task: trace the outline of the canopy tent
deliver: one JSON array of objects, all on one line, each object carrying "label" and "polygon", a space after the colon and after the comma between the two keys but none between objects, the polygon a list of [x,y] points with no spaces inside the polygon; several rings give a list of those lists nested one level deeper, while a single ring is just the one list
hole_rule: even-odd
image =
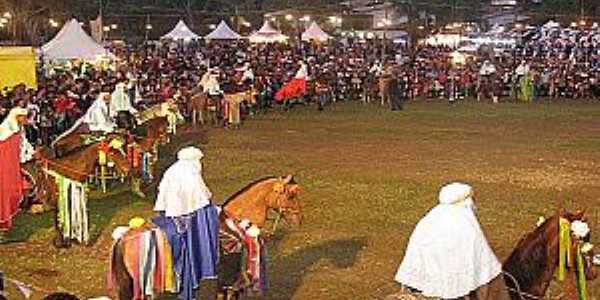
[{"label": "canopy tent", "polygon": [[42,46],[42,54],[46,60],[68,60],[72,59],[95,60],[102,57],[112,57],[112,54],[102,46],[94,41],[82,28],[78,21],[75,19],[70,20],[72,21],[67,22],[54,38],[46,44]]},{"label": "canopy tent", "polygon": [[8,88],[11,89],[17,85],[24,84],[28,88],[38,89],[37,88],[35,53],[32,47],[0,47],[0,68],[3,72],[0,72],[0,89]]},{"label": "canopy tent", "polygon": [[560,23],[556,22],[552,20],[549,21],[543,25],[543,28],[560,28]]},{"label": "canopy tent", "polygon": [[168,33],[162,36],[163,39],[182,40],[188,41],[191,40],[200,39],[201,37],[189,29],[189,27],[185,24],[183,20],[179,20],[179,21],[173,29]]},{"label": "canopy tent", "polygon": [[275,29],[270,25],[268,21],[265,21],[262,27],[256,32],[250,35],[249,38],[251,43],[266,43],[283,42],[287,41],[288,37],[284,35],[279,31]]},{"label": "canopy tent", "polygon": [[212,32],[205,36],[206,41],[207,40],[234,40],[243,39],[243,37],[239,34],[234,31],[228,26],[226,22],[222,20],[218,25]]},{"label": "canopy tent", "polygon": [[314,21],[311,24],[305,31],[301,36],[302,40],[307,41],[313,40],[320,41],[326,41],[331,38],[331,36],[322,30],[320,26]]}]

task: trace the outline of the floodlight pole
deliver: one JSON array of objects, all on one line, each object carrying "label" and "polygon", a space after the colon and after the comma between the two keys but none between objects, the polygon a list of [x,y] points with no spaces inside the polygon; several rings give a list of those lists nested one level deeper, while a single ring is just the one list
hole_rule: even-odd
[{"label": "floodlight pole", "polygon": [[381,60],[381,64],[384,65],[385,65],[385,61],[386,45],[386,33],[387,27],[388,11],[387,6],[384,11],[384,21],[382,22],[383,26],[382,30],[383,34],[382,35],[382,51],[381,56],[382,54]]}]

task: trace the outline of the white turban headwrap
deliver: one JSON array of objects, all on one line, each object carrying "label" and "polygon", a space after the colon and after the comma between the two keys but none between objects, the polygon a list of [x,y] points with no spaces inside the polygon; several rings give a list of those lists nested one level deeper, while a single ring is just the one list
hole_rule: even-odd
[{"label": "white turban headwrap", "polygon": [[447,185],[442,188],[439,193],[439,204],[455,204],[469,199],[472,197],[473,191],[472,187],[470,185],[458,182],[454,182]]},{"label": "white turban headwrap", "polygon": [[210,204],[212,194],[206,185],[202,177],[202,165],[200,161],[204,156],[201,150],[195,147],[187,147],[180,150],[177,154],[178,159],[164,174],[159,186],[159,191],[154,209],[156,211],[163,211],[167,217],[175,217],[187,215]]}]

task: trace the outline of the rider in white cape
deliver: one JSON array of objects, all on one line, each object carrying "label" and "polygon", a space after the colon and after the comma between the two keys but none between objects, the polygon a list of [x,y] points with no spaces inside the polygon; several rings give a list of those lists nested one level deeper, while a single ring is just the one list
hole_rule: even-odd
[{"label": "rider in white cape", "polygon": [[[464,297],[501,277],[502,266],[493,252],[486,239],[475,214],[471,186],[461,183],[453,183],[442,187],[439,196],[439,204],[420,220],[410,238],[404,258],[397,271],[395,279],[404,286],[417,290],[427,297],[436,297],[444,299],[453,299]],[[505,289],[496,289],[497,295],[485,297],[485,299],[510,299]]]}]

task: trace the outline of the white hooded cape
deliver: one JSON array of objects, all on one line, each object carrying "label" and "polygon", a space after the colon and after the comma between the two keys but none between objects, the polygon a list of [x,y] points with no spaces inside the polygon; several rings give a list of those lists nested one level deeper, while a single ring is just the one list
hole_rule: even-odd
[{"label": "white hooded cape", "polygon": [[154,210],[164,212],[167,217],[175,217],[188,215],[210,204],[210,200],[212,196],[202,177],[202,166],[200,160],[203,155],[199,149],[190,147],[182,150],[178,153],[178,161],[171,165],[164,174],[159,186],[159,191]]},{"label": "white hooded cape", "polygon": [[120,83],[116,85],[115,90],[111,95],[110,109],[111,117],[115,117],[119,111],[127,111],[134,115],[137,111],[131,104],[126,88],[127,87],[125,83]]},{"label": "white hooded cape", "polygon": [[445,299],[458,298],[466,295],[491,281],[499,275],[502,267],[488,243],[481,229],[475,214],[471,207],[473,203],[469,200],[459,204],[440,204],[434,208],[423,218],[418,223],[410,238],[403,260],[396,273],[395,280],[404,285],[418,290],[428,297],[437,297]]},{"label": "white hooded cape", "polygon": [[76,121],[74,125],[68,130],[55,139],[51,146],[53,146],[60,140],[74,131],[80,126],[84,123],[88,125],[90,131],[99,131],[107,133],[110,133],[114,131],[116,127],[116,125],[110,116],[108,106],[103,98],[107,93],[100,93],[97,98],[82,117]]},{"label": "white hooded cape", "polygon": [[17,121],[17,116],[22,115],[27,116],[28,112],[27,110],[23,108],[16,107],[11,110],[6,118],[0,125],[0,142],[4,141],[11,137],[14,134],[21,134],[21,147],[20,162],[24,163],[33,159],[34,149],[33,147],[27,139],[25,133],[20,126]]}]

